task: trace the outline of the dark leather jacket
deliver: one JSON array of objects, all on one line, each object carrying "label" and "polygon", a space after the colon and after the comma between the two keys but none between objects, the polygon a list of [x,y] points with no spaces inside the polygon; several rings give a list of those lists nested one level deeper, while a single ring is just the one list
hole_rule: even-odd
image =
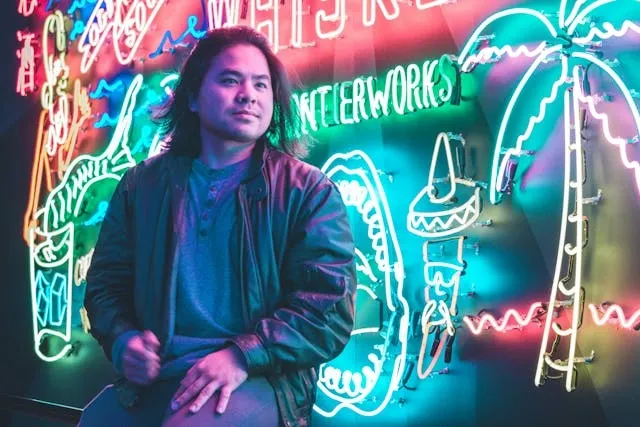
[{"label": "dark leather jacket", "polygon": [[[250,375],[264,375],[274,387],[283,425],[289,426],[307,426],[316,394],[317,369],[320,364],[337,356],[347,344],[353,326],[356,283],[353,240],[345,208],[337,187],[318,169],[274,149],[257,145],[254,151],[249,176],[239,187],[238,194],[243,219],[237,247],[227,248],[239,261],[243,306],[240,321],[244,322],[247,334],[229,338],[244,353]],[[88,273],[85,303],[91,324],[91,333],[100,343],[109,359],[114,340],[125,331],[149,329],[157,335],[165,352],[171,339],[173,326],[168,311],[175,298],[175,271],[171,267],[177,254],[175,231],[179,222],[191,165],[191,158],[166,153],[150,159],[127,171],[117,186],[106,214]]]}]

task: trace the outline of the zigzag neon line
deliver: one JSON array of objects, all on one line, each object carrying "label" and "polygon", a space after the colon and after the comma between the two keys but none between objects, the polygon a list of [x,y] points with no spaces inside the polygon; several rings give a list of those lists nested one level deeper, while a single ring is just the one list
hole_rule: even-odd
[{"label": "zigzag neon line", "polygon": [[626,317],[623,308],[616,304],[609,305],[601,317],[599,308],[593,304],[589,304],[588,307],[595,323],[599,326],[603,326],[608,323],[614,321],[618,322],[624,329],[632,329],[637,324],[640,319],[640,309],[636,310],[629,318]]},{"label": "zigzag neon line", "polygon": [[[507,310],[503,316],[497,320],[492,314],[484,314],[480,316],[480,319],[476,321],[473,316],[464,316],[463,320],[474,335],[478,335],[484,330],[491,328],[500,332],[505,332],[509,329],[517,328],[521,328],[529,324],[542,306],[541,302],[535,302],[530,307],[527,313],[524,317],[514,309]],[[511,322],[512,320],[516,323]]]},{"label": "zigzag neon line", "polygon": [[[107,113],[103,113],[98,121],[93,124],[94,128],[99,128],[112,127],[118,124],[119,119],[117,116],[116,118],[112,117]],[[133,117],[138,117],[142,115],[148,114],[149,105],[154,104],[148,101],[136,108],[132,113]]]},{"label": "zigzag neon line", "polygon": [[[601,121],[603,125],[603,133],[605,137],[610,144],[618,146],[621,160],[625,168],[634,170],[636,185],[640,193],[640,163],[629,160],[626,149],[627,143],[625,139],[613,137],[609,127],[609,119],[607,114],[603,113],[599,113],[596,109],[593,97],[584,95],[580,86],[576,84],[576,91],[580,101],[587,104],[593,117]],[[586,59],[594,63],[606,72],[615,82],[623,94],[632,114],[635,124],[637,130],[640,130],[640,114],[626,85],[614,71],[605,63],[592,55],[576,52],[574,56]],[[574,79],[578,79],[577,69],[574,68]]]},{"label": "zigzag neon line", "polygon": [[95,4],[98,0],[74,0],[72,4],[70,6],[67,11],[67,14],[72,14],[78,9],[83,9],[87,4],[91,3]]},{"label": "zigzag neon line", "polygon": [[462,71],[468,71],[470,65],[477,63],[482,63],[488,61],[494,57],[499,58],[505,55],[514,58],[521,56],[525,56],[531,58],[540,55],[545,49],[547,45],[546,42],[542,42],[532,49],[525,45],[520,45],[515,48],[510,45],[506,45],[503,47],[494,47],[492,46],[481,49],[477,54],[471,54],[464,62],[461,66]]},{"label": "zigzag neon line", "polygon": [[94,99],[98,99],[104,97],[106,97],[123,86],[122,80],[118,79],[111,84],[104,79],[101,79],[98,84],[96,89],[89,94],[90,98]]},{"label": "zigzag neon line", "polygon": [[157,49],[153,52],[149,54],[149,58],[151,59],[155,58],[165,52],[165,47],[168,43],[172,48],[181,45],[186,37],[190,35],[197,40],[201,39],[206,35],[206,31],[197,30],[196,26],[198,23],[198,16],[192,15],[187,18],[187,29],[175,40],[169,30],[165,32],[161,40]]},{"label": "zigzag neon line", "polygon": [[495,14],[488,18],[479,25],[470,37],[469,40],[462,50],[458,58],[458,63],[461,67],[466,61],[470,51],[475,45],[480,35],[489,25],[497,20],[507,16],[516,15],[529,15],[538,18],[543,25],[549,30],[549,34],[553,38],[557,37],[557,32],[553,24],[549,20],[548,18],[541,13],[535,10],[527,8],[513,8]]},{"label": "zigzag neon line", "polygon": [[118,123],[119,117],[113,118],[107,113],[103,113],[99,120],[94,124],[95,129],[96,128],[102,128],[115,126]]},{"label": "zigzag neon line", "polygon": [[608,22],[604,22],[602,25],[604,31],[597,27],[592,27],[586,36],[582,37],[573,38],[572,41],[577,44],[586,44],[592,42],[594,38],[599,38],[605,40],[614,37],[623,37],[630,31],[640,34],[640,26],[633,22],[628,20],[625,20],[619,29],[616,29],[612,23]]}]

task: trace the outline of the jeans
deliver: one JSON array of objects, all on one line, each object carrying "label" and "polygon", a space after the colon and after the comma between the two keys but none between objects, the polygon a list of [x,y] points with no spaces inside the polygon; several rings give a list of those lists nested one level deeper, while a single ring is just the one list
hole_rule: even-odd
[{"label": "jeans", "polygon": [[111,385],[104,388],[85,408],[79,424],[80,427],[106,427],[119,426],[126,427],[151,426],[176,427],[191,426],[195,427],[206,426],[232,426],[275,427],[279,426],[279,416],[274,389],[264,377],[251,377],[232,393],[226,410],[222,415],[215,412],[219,393],[214,394],[200,410],[194,414],[189,414],[189,402],[174,413],[170,408],[170,401],[178,387],[181,378],[168,379],[157,382],[148,387],[138,403],[132,408],[126,409],[119,402],[115,388]]}]

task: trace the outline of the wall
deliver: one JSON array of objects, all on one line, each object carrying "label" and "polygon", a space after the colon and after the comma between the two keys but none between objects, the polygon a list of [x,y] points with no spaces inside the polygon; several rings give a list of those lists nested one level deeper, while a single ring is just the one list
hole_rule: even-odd
[{"label": "wall", "polygon": [[[348,2],[344,30],[328,39],[319,38],[313,19],[320,10],[331,12],[335,2],[303,1],[302,36],[296,47],[278,48],[280,57],[304,85],[296,98],[304,116],[304,129],[317,140],[308,161],[324,169],[341,187],[357,238],[359,274],[356,330],[344,354],[321,369],[315,424],[474,425],[634,425],[638,355],[638,264],[634,262],[638,238],[637,216],[640,179],[637,137],[639,130],[638,97],[629,89],[640,88],[635,66],[640,39],[638,2],[468,1],[440,5],[425,0],[413,3],[377,2],[375,23],[360,14],[368,1]],[[88,21],[96,2],[57,2],[62,24],[71,38],[65,60],[69,68],[68,86],[60,93],[86,114],[75,138],[62,138],[54,158],[38,147],[39,93],[47,76],[42,57],[36,59],[38,89],[24,98],[11,94],[18,108],[4,108],[2,140],[11,195],[4,211],[7,306],[1,322],[11,348],[3,354],[1,391],[81,407],[114,375],[96,343],[85,333],[80,312],[85,283],[73,274],[90,253],[100,227],[100,214],[123,170],[148,156],[155,131],[146,115],[147,107],[162,100],[172,83],[161,79],[173,70],[207,23],[206,2],[172,0],[147,14],[150,24],[129,62],[127,45],[112,41],[99,46],[96,61],[83,52],[81,23]],[[65,200],[78,214],[63,216],[54,198],[79,170],[79,159],[103,158],[112,153],[107,168],[110,172]],[[9,54],[15,57],[15,29],[29,26],[39,36],[46,15],[41,4],[28,19],[12,12]],[[42,241],[63,246],[54,256],[64,262],[46,265],[45,253],[28,244],[30,230],[40,230]],[[291,36],[291,1],[280,6],[279,47]],[[554,350],[554,320],[569,332]],[[115,129],[127,119],[125,105],[131,106],[131,124],[118,139]],[[389,105],[377,106],[367,91],[378,90],[379,101],[389,89]],[[598,324],[615,304],[623,310],[602,325]],[[338,30],[340,21],[322,23],[321,31]],[[39,294],[40,310],[32,307],[31,289]],[[163,38],[166,31],[181,42],[174,47]],[[15,82],[17,63],[4,81]],[[34,340],[33,323],[45,334]],[[71,114],[63,121],[73,136]],[[565,31],[557,29],[562,15],[566,18]],[[52,178],[51,190],[46,185],[47,167]],[[73,229],[73,239],[57,232]],[[266,20],[274,9],[256,15]],[[53,85],[65,80],[50,74]],[[563,363],[576,366],[562,373]],[[584,38],[594,33],[594,45]],[[44,131],[52,120],[45,115]],[[32,177],[45,177],[39,186]]]}]

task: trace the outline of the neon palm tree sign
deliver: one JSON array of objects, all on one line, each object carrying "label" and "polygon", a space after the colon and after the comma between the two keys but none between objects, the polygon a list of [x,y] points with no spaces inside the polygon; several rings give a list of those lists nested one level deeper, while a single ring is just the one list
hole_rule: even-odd
[{"label": "neon palm tree sign", "polygon": [[[608,142],[618,148],[622,165],[633,172],[640,193],[640,163],[629,159],[627,151],[627,139],[613,136],[607,115],[596,110],[596,101],[584,81],[588,83],[587,67],[593,66],[603,72],[621,93],[627,108],[633,118],[634,130],[640,132],[640,113],[632,98],[632,93],[619,75],[593,51],[603,40],[621,37],[630,31],[640,33],[640,27],[627,20],[617,27],[609,21],[593,24],[587,33],[578,30],[606,5],[624,2],[615,0],[576,0],[570,8],[568,0],[560,0],[556,26],[543,12],[527,8],[512,8],[497,13],[484,20],[476,29],[462,50],[457,62],[463,71],[468,72],[476,65],[504,57],[526,56],[534,59],[514,90],[502,117],[493,155],[491,180],[489,190],[491,203],[499,203],[505,180],[511,180],[513,159],[525,153],[523,146],[530,138],[535,127],[544,120],[549,106],[560,97],[564,102],[564,177],[562,219],[556,265],[549,300],[550,308],[560,303],[569,309],[569,325],[563,327],[547,312],[534,383],[540,387],[548,377],[549,369],[563,374],[567,392],[575,388],[576,364],[591,360],[576,356],[577,334],[581,321],[584,304],[584,291],[581,285],[582,271],[582,251],[587,239],[588,222],[583,213],[583,193],[584,169],[581,128],[581,114],[586,110],[602,124],[603,135]],[[534,78],[541,69],[541,65],[550,61],[559,61],[559,78],[546,89],[548,94],[541,100],[537,114],[529,119],[525,130],[515,140],[514,146],[508,147],[505,135],[514,121],[515,113],[522,102],[524,89],[536,83]],[[543,41],[532,47],[523,45],[483,46],[478,50],[479,43],[489,39],[483,33],[492,23],[518,17],[543,25],[551,42]],[[570,342],[565,356],[557,359],[558,345],[563,338]]]}]

